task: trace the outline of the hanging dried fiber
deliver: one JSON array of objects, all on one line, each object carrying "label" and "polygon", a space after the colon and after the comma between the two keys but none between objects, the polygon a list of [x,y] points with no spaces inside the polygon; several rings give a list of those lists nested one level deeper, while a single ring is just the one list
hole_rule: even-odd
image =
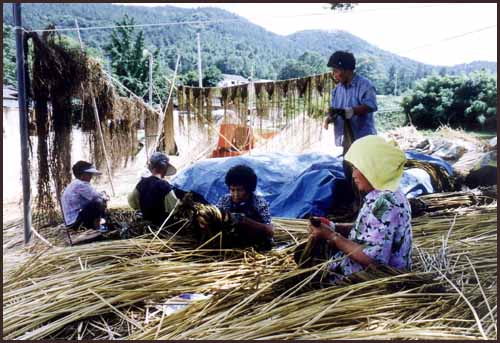
[{"label": "hanging dried fiber", "polygon": [[[37,128],[38,149],[37,153],[39,157],[38,178],[37,211],[44,212],[52,220],[55,215],[50,180],[54,181],[56,197],[59,197],[63,189],[71,180],[71,119],[72,107],[71,98],[76,95],[81,88],[81,83],[85,81],[88,75],[86,68],[86,58],[76,49],[63,48],[59,44],[61,38],[52,32],[45,32],[41,39],[37,33],[26,33],[25,40],[31,40],[33,44],[33,59],[32,63],[33,79],[32,97],[35,102],[35,118],[36,122],[29,125]],[[48,105],[49,100],[52,104],[50,112]]]},{"label": "hanging dried fiber", "polygon": [[186,126],[187,124],[185,121],[185,116],[181,114],[183,113],[181,112],[185,110],[185,102],[184,87],[182,86],[178,86],[175,90],[177,97],[178,107],[178,111],[179,115],[178,116],[179,128],[180,134],[185,136],[187,134],[186,130]]},{"label": "hanging dried fiber", "polygon": [[56,209],[52,195],[50,182],[49,153],[48,139],[50,130],[50,124],[48,106],[49,91],[46,85],[43,81],[43,74],[44,70],[40,56],[41,53],[37,53],[39,49],[39,45],[32,46],[36,52],[34,52],[33,66],[32,70],[33,74],[32,90],[34,103],[34,112],[35,116],[34,121],[36,125],[37,145],[38,167],[37,194],[35,198],[35,206],[41,214],[46,215],[51,221],[57,218]]},{"label": "hanging dried fiber", "polygon": [[210,143],[211,137],[212,139],[214,133],[212,129],[213,124],[212,117],[212,88],[206,87],[208,88],[203,88],[203,94],[204,114],[205,120],[207,124],[207,142]]},{"label": "hanging dried fiber", "polygon": [[241,120],[241,124],[245,126],[247,125],[248,107],[248,84],[243,84],[245,85],[241,85],[237,86],[238,90],[239,99],[238,113]]},{"label": "hanging dried fiber", "polygon": [[229,93],[228,88],[222,88],[220,92],[221,94],[221,100],[224,111],[224,120],[228,119],[227,118],[227,111],[229,100]]},{"label": "hanging dried fiber", "polygon": [[36,206],[35,211],[49,212],[50,216],[55,216],[56,206],[63,190],[72,178],[71,136],[73,124],[77,124],[87,135],[91,159],[100,169],[104,164],[104,157],[102,151],[102,145],[98,138],[92,99],[95,99],[105,143],[110,153],[113,169],[126,166],[128,160],[134,157],[137,152],[137,128],[141,112],[145,113],[147,134],[157,131],[158,115],[140,100],[132,100],[118,95],[99,62],[89,57],[78,48],[70,48],[61,43],[60,37],[52,31],[46,31],[41,38],[37,33],[27,33],[25,37],[33,42],[32,76],[33,80],[33,98],[35,105],[35,113],[29,125],[36,128],[38,168]]},{"label": "hanging dried fiber", "polygon": [[163,124],[164,124],[163,133],[164,137],[163,142],[163,146],[162,150],[170,155],[175,155],[178,153],[177,148],[174,137],[174,115],[173,113],[174,109],[173,102],[171,99],[167,105],[165,113],[165,118]]}]

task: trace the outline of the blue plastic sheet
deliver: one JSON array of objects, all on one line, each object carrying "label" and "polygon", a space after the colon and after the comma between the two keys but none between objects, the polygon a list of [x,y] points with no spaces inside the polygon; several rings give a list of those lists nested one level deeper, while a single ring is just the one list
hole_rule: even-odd
[{"label": "blue plastic sheet", "polygon": [[172,181],[173,185],[185,191],[194,191],[198,193],[211,203],[215,204],[221,196],[228,193],[228,189],[224,181],[227,171],[232,167],[239,164],[244,164],[253,168],[258,177],[256,193],[264,197],[270,204],[270,211],[272,216],[299,218],[309,213],[315,207],[324,214],[331,204],[334,193],[335,179],[344,179],[341,160],[330,155],[318,153],[300,154],[267,153],[269,154],[251,155],[223,158],[214,158],[201,161],[186,169],[176,176]]},{"label": "blue plastic sheet", "polygon": [[[262,196],[269,202],[271,215],[275,217],[302,218],[310,213],[322,216],[326,215],[334,202],[342,203],[343,193],[341,188],[346,186],[342,165],[342,158],[338,158],[329,154],[319,153],[295,154],[273,153],[209,159],[198,162],[178,174],[172,181],[173,185],[185,191],[194,191],[200,194],[211,203],[215,204],[221,196],[228,193],[228,189],[224,181],[227,171],[232,167],[239,164],[244,164],[253,168],[258,177],[258,181],[256,193]],[[411,169],[404,172],[401,184],[401,188],[408,198],[433,192],[430,177],[425,171],[418,169]],[[440,164],[446,168],[446,162],[426,155],[410,152],[406,157]]]},{"label": "blue plastic sheet", "polygon": [[430,175],[425,171],[421,169],[416,168],[412,168],[404,171],[402,178],[400,182],[400,187],[401,191],[405,194],[407,198],[414,198],[418,196],[433,193],[434,191],[431,181]]},{"label": "blue plastic sheet", "polygon": [[407,159],[411,159],[416,160],[423,161],[437,165],[445,169],[450,176],[454,175],[453,174],[453,170],[451,165],[445,161],[439,158],[414,151],[409,150],[405,152]]}]

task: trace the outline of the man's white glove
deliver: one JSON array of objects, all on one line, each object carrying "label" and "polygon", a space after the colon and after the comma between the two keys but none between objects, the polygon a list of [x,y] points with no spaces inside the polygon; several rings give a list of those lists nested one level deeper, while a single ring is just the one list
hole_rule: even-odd
[{"label": "man's white glove", "polygon": [[351,119],[354,114],[353,108],[346,108],[345,111],[345,118],[347,119]]},{"label": "man's white glove", "polygon": [[343,118],[344,119],[351,119],[354,114],[353,108],[330,108],[328,115],[330,119],[330,122],[334,122],[336,117],[339,116]]}]

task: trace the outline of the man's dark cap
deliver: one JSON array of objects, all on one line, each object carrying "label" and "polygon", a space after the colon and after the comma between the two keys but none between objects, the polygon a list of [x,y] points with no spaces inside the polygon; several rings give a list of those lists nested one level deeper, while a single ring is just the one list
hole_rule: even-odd
[{"label": "man's dark cap", "polygon": [[333,68],[348,70],[354,70],[356,62],[353,54],[349,52],[343,51],[337,51],[331,55],[328,62],[327,66]]},{"label": "man's dark cap", "polygon": [[78,178],[85,173],[87,173],[96,175],[100,175],[103,174],[99,171],[90,163],[89,162],[80,160],[73,165],[72,170],[74,175]]},{"label": "man's dark cap", "polygon": [[166,176],[170,176],[175,174],[177,171],[175,167],[169,162],[169,158],[165,153],[161,152],[154,152],[151,156],[149,162],[149,164],[150,168],[154,168],[158,167],[167,168],[166,175]]}]

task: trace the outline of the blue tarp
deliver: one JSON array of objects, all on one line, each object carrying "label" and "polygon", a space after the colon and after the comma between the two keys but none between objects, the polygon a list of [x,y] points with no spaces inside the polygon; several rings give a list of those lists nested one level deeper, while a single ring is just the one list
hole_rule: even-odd
[{"label": "blue tarp", "polygon": [[344,179],[341,160],[327,154],[315,153],[299,154],[266,153],[266,154],[241,156],[225,158],[214,158],[201,161],[184,170],[173,179],[172,184],[185,191],[194,191],[200,194],[211,203],[216,203],[220,196],[227,194],[228,189],[224,181],[227,171],[232,167],[239,164],[244,164],[253,168],[258,177],[258,181],[256,193],[264,197],[270,204],[271,215],[284,217],[299,218],[310,212],[311,208],[315,206],[324,211],[331,206],[335,185],[336,178]]},{"label": "blue tarp", "polygon": [[[257,175],[258,181],[256,193],[262,196],[269,202],[271,215],[277,217],[302,218],[308,214],[326,215],[334,200],[341,203],[342,195],[342,188],[345,184],[341,158],[337,158],[329,154],[319,153],[295,154],[273,153],[249,155],[225,158],[216,158],[200,161],[178,174],[172,181],[173,185],[185,191],[194,191],[200,194],[211,203],[215,204],[221,195],[227,194],[228,189],[224,182],[227,171],[232,167],[239,164],[244,164],[253,168]],[[425,171],[418,169],[405,170],[401,184],[402,189],[408,197],[412,197],[433,192],[429,176]],[[419,153],[411,153],[407,158],[422,159]],[[432,162],[445,162],[432,157]]]},{"label": "blue tarp", "polygon": [[437,165],[445,169],[450,176],[454,175],[453,174],[453,170],[451,165],[447,162],[437,157],[431,156],[421,153],[414,151],[409,150],[405,152],[407,159],[409,159],[423,161],[433,164]]}]

